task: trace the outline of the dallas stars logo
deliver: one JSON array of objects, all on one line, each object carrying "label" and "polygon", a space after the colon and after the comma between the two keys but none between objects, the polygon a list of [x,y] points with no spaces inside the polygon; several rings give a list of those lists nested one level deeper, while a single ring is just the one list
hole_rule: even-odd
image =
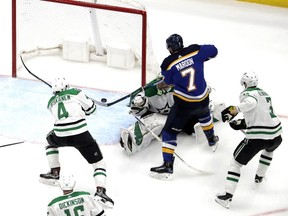
[{"label": "dallas stars logo", "polygon": [[166,114],[168,114],[170,110],[171,107],[170,107],[168,103],[166,103],[166,105],[162,108],[161,109],[155,108],[157,109],[159,113]]}]

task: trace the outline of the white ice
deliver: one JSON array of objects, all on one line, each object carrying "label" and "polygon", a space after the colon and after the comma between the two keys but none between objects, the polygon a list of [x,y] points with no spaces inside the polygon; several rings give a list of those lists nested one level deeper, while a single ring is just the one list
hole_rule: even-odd
[{"label": "white ice", "polygon": [[[215,129],[220,138],[219,148],[214,154],[205,143],[197,144],[195,138],[183,135],[179,136],[177,152],[188,163],[198,168],[212,171],[214,175],[203,175],[189,169],[179,160],[175,160],[174,179],[166,182],[149,177],[149,168],[162,163],[161,144],[155,141],[147,148],[131,157],[128,157],[118,143],[120,127],[126,127],[135,120],[128,115],[127,100],[108,108],[98,107],[97,115],[89,117],[88,122],[92,134],[100,145],[106,160],[108,176],[107,186],[108,194],[115,200],[115,208],[107,210],[107,216],[182,215],[213,215],[217,216],[234,215],[238,216],[265,215],[288,215],[288,205],[287,142],[288,117],[285,86],[287,81],[286,74],[288,70],[288,9],[229,0],[145,0],[154,50],[159,64],[168,54],[165,45],[165,39],[174,32],[182,35],[185,45],[196,43],[203,44],[207,43],[216,45],[219,51],[218,57],[206,63],[205,72],[207,80],[215,89],[215,100],[224,102],[228,105],[237,105],[239,93],[242,89],[238,81],[244,71],[256,71],[259,76],[259,86],[271,95],[275,111],[279,115],[283,125],[283,143],[276,152],[267,174],[267,180],[259,187],[253,190],[253,181],[259,158],[258,154],[247,166],[242,168],[242,175],[230,209],[228,210],[217,204],[214,200],[217,192],[223,192],[227,169],[234,149],[244,136],[240,132],[234,131],[225,124],[216,122]],[[0,191],[1,215],[26,215],[37,216],[46,214],[46,206],[51,199],[61,194],[60,188],[39,184],[38,177],[40,173],[48,171],[48,166],[45,155],[45,136],[53,124],[50,114],[46,108],[46,104],[51,94],[50,89],[41,82],[24,79],[14,79],[8,76],[11,72],[11,18],[9,1],[0,1],[0,22],[1,34],[0,47],[2,48],[0,74],[1,92],[0,119],[0,149],[1,170]],[[27,64],[32,71],[49,80],[56,69],[68,75],[73,85],[82,87],[87,94],[97,99],[105,97],[110,101],[116,100],[140,85],[138,78],[129,72],[118,71],[114,82],[105,82],[105,74],[97,73],[99,79],[91,81],[91,74],[84,74],[89,65],[65,62],[53,57],[43,57],[30,60]],[[94,185],[92,177],[92,169],[74,148],[62,148],[59,153],[64,172],[73,172],[77,179],[76,189],[94,193]],[[30,75],[23,68],[18,72],[22,77],[32,79]],[[6,147],[1,146],[24,140],[24,143]],[[108,89],[113,91],[100,91],[95,89]],[[129,84],[124,82],[130,77]],[[132,83],[131,78],[137,80]],[[103,65],[99,64],[100,70]]]}]

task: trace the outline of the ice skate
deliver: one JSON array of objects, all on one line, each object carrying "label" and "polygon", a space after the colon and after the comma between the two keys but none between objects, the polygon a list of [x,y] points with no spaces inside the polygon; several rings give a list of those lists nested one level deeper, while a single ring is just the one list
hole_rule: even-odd
[{"label": "ice skate", "polygon": [[111,198],[107,196],[106,191],[106,189],[102,187],[97,187],[96,194],[95,192],[94,198],[97,202],[107,207],[112,208],[113,208],[114,204],[114,202]]},{"label": "ice skate", "polygon": [[233,195],[229,193],[224,193],[222,194],[217,194],[216,197],[215,201],[219,204],[228,209],[230,208],[230,203],[231,205]]},{"label": "ice skate", "polygon": [[254,184],[253,188],[255,191],[258,187],[263,181],[264,179],[265,181],[265,177],[263,176],[258,176],[256,173],[254,180]]},{"label": "ice skate", "polygon": [[52,168],[49,173],[44,174],[40,174],[40,179],[38,180],[42,183],[50,185],[57,186],[58,184],[60,170],[59,166],[58,168]]},{"label": "ice skate", "polygon": [[173,170],[173,165],[174,159],[172,162],[166,161],[164,161],[163,165],[162,165],[158,167],[152,167],[150,170],[150,175],[153,177],[161,179],[170,179],[172,178]]},{"label": "ice skate", "polygon": [[264,177],[258,176],[256,173],[255,178],[254,180],[255,184],[259,184],[263,182]]},{"label": "ice skate", "polygon": [[208,143],[214,153],[216,150],[217,150],[219,138],[219,137],[215,135],[213,136],[212,137],[208,139]]}]

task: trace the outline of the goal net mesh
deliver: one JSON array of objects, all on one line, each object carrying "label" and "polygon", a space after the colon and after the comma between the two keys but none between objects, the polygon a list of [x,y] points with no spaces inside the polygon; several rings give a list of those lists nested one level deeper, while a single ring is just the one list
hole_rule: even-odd
[{"label": "goal net mesh", "polygon": [[[130,0],[97,0],[95,4],[94,1],[80,1],[89,4],[105,5],[100,9],[85,6],[73,5],[77,1],[67,0],[60,1],[26,0],[17,0],[16,14],[17,44],[17,55],[23,55],[26,59],[33,56],[50,54],[62,55],[63,47],[63,39],[70,35],[88,37],[90,42],[89,49],[91,55],[98,56],[97,51],[102,51],[104,56],[107,54],[107,46],[112,43],[125,44],[129,44],[134,54],[136,64],[135,68],[141,69],[142,64],[144,64],[143,59],[142,48],[143,40],[146,40],[146,46],[144,50],[146,57],[146,70],[140,72],[145,74],[146,83],[155,78],[160,72],[159,66],[154,54],[148,24],[146,29],[147,31],[146,37],[142,37],[143,25],[143,15],[131,13],[129,10],[134,9],[141,11],[145,11],[145,7],[136,1]],[[96,38],[100,39],[103,50],[96,46],[95,32],[101,36]],[[18,58],[17,63],[17,68],[21,64]],[[112,6],[112,9],[104,6]],[[91,19],[91,12],[94,15]],[[97,65],[97,57],[95,62]],[[96,59],[89,59],[92,61]]]}]

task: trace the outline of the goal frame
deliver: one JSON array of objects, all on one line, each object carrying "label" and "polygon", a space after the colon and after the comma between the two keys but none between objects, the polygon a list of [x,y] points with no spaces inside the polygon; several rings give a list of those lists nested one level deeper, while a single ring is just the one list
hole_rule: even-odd
[{"label": "goal frame", "polygon": [[[141,50],[142,59],[141,70],[141,86],[144,86],[146,83],[146,71],[147,65],[146,67],[147,61],[146,51],[147,41],[147,12],[144,10],[142,10],[117,6],[106,5],[95,3],[84,2],[71,0],[39,0],[42,1],[54,3],[63,4],[88,7],[98,9],[114,11],[118,12],[134,14],[139,15],[142,17],[142,30],[141,34],[142,39]],[[17,49],[17,12],[16,14],[17,6],[16,0],[12,0],[12,77],[16,78],[17,76],[17,54],[18,56]]]}]

